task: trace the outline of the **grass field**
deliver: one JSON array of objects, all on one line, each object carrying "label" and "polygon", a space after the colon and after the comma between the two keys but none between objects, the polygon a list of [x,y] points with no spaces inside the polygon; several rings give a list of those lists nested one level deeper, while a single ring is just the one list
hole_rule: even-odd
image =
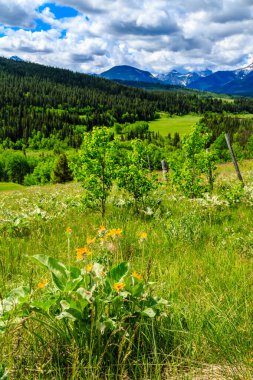
[{"label": "grass field", "polygon": [[[229,178],[234,178],[236,177],[236,173],[235,168],[232,162],[228,162],[230,163],[219,164],[217,167],[217,174],[218,174],[220,178],[228,179]],[[246,177],[251,176],[253,175],[253,160],[244,160],[238,163],[241,172],[243,176],[245,175]]]},{"label": "grass field", "polygon": [[173,137],[176,132],[178,132],[182,138],[184,136],[191,132],[191,128],[200,120],[200,116],[194,115],[176,116],[170,117],[165,113],[161,113],[161,118],[157,120],[150,122],[149,121],[150,129],[151,131],[158,132],[163,136],[168,136],[169,132]]},{"label": "grass field", "polygon": [[21,185],[15,184],[17,183],[4,182],[0,182],[0,192],[3,191],[12,191],[19,190],[23,189],[23,186]]},{"label": "grass field", "polygon": [[[146,320],[150,330],[144,332],[138,326],[139,336],[132,341],[126,334],[119,342],[118,357],[113,357],[114,365],[104,363],[102,367],[91,336],[88,346],[85,340],[80,347],[75,339],[64,340],[58,329],[61,325],[56,324],[52,331],[46,323],[42,325],[31,318],[26,318],[15,328],[10,326],[6,333],[0,336],[0,375],[6,373],[7,379],[46,379],[65,380],[122,379],[167,380],[171,379],[248,380],[253,378],[252,358],[253,348],[253,327],[252,323],[253,307],[252,297],[253,285],[252,276],[253,270],[252,205],[242,202],[232,207],[223,202],[217,202],[216,198],[206,201],[190,200],[170,191],[170,187],[162,187],[159,192],[153,194],[151,208],[153,213],[141,213],[138,217],[132,212],[127,195],[115,192],[109,202],[107,216],[103,221],[98,211],[86,208],[82,202],[83,189],[78,184],[74,184],[28,188],[24,191],[3,193],[0,200],[0,292],[2,298],[13,288],[28,284],[39,300],[44,290],[37,290],[37,284],[46,279],[52,284],[46,270],[36,265],[29,257],[36,254],[49,255],[71,265],[83,266],[75,262],[76,248],[84,246],[86,238],[96,236],[99,226],[103,223],[106,229],[122,228],[122,237],[108,241],[106,246],[98,244],[94,246],[94,253],[101,261],[106,256],[112,264],[127,260],[133,269],[152,282],[152,293],[167,299],[169,303],[164,320],[158,321],[159,330],[154,330],[154,325]],[[232,165],[228,164],[219,167],[221,177],[235,183]],[[247,185],[252,187],[252,164],[249,160],[242,165],[242,170],[247,180]],[[144,231],[148,238],[141,242],[138,236]],[[66,234],[66,227],[71,227],[72,232],[69,238]],[[116,349],[110,345],[104,348],[109,352]],[[149,331],[153,334],[150,342]]]}]

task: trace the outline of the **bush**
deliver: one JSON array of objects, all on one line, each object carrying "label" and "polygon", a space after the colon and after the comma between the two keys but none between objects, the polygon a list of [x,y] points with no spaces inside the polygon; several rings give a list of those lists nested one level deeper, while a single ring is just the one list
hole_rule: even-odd
[{"label": "bush", "polygon": [[51,182],[51,174],[53,169],[54,163],[54,158],[50,157],[44,161],[40,161],[33,171],[33,173],[26,175],[24,179],[24,185],[28,186],[35,185],[43,185]]},{"label": "bush", "polygon": [[14,154],[9,154],[5,156],[5,170],[7,174],[8,180],[8,181],[17,183],[22,184],[23,184],[24,178],[26,174],[30,172],[30,168],[27,160],[26,157],[21,154],[17,153],[12,153]]}]

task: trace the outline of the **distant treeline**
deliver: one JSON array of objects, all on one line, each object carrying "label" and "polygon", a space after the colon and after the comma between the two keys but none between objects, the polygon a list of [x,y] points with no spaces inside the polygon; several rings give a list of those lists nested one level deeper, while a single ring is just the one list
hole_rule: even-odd
[{"label": "distant treeline", "polygon": [[132,123],[139,120],[149,121],[155,119],[158,111],[164,111],[171,114],[182,115],[192,112],[204,114],[206,112],[253,112],[253,99],[238,99],[233,102],[224,102],[220,99],[199,97],[197,94],[174,90],[159,92],[149,92],[141,89],[124,86],[117,83],[100,78],[31,63],[21,62],[0,58],[0,142],[8,146],[8,141],[16,142],[20,140],[22,144],[27,144],[28,140],[39,133],[42,137],[47,138],[54,135],[59,139],[74,147],[79,147],[81,143],[83,132],[91,130],[95,126],[111,126],[115,123]]}]

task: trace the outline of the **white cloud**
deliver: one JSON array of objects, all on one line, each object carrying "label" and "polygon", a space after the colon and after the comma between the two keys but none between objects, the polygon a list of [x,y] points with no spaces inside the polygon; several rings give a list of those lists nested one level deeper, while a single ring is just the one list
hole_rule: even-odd
[{"label": "white cloud", "polygon": [[[253,55],[253,46],[251,42],[253,34],[253,5],[252,0],[152,0],[54,0],[57,5],[74,7],[80,12],[76,17],[57,19],[48,5],[43,11],[38,12],[38,7],[47,3],[42,0],[8,0],[0,0],[0,33],[4,33],[5,37],[0,37],[0,54],[5,56],[18,55],[25,59],[36,62],[88,72],[100,72],[114,65],[121,64],[129,64],[155,72],[167,72],[173,68],[185,66],[198,69],[208,67],[219,69],[231,69],[252,59]],[[36,19],[50,26],[51,30],[41,31],[33,29],[36,25]],[[19,27],[19,30],[14,30],[10,27]]]}]

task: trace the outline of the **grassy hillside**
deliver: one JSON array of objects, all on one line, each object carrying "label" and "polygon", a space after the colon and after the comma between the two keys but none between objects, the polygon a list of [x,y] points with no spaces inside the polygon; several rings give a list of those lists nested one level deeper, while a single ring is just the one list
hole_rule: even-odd
[{"label": "grassy hillside", "polygon": [[200,120],[200,116],[194,115],[186,115],[181,117],[179,116],[174,116],[170,117],[169,115],[165,113],[161,113],[161,118],[154,121],[149,122],[150,127],[150,131],[159,132],[160,135],[164,136],[168,136],[169,132],[170,133],[172,137],[176,132],[180,134],[180,138],[188,134],[191,130],[194,125]]},{"label": "grassy hillside", "polygon": [[[193,373],[205,373],[208,379],[252,379],[252,351],[253,347],[252,306],[252,273],[253,267],[252,254],[252,208],[248,206],[253,199],[252,194],[237,204],[230,205],[220,198],[215,197],[198,200],[189,200],[163,186],[158,192],[152,194],[151,212],[135,215],[129,207],[130,199],[124,194],[115,191],[109,203],[108,212],[104,221],[96,210],[88,210],[82,202],[83,191],[78,184],[62,185],[30,188],[24,191],[3,195],[0,200],[0,216],[1,256],[0,285],[2,297],[15,287],[29,284],[39,299],[48,289],[37,289],[37,285],[48,281],[47,288],[52,288],[52,280],[45,269],[36,265],[29,257],[36,254],[48,255],[81,268],[83,264],[75,262],[76,248],[86,245],[86,239],[96,237],[102,222],[108,231],[114,228],[122,230],[122,237],[109,238],[101,244],[98,240],[93,247],[94,257],[104,263],[106,258],[112,265],[124,260],[130,262],[131,269],[152,281],[153,293],[168,299],[167,317],[159,328],[160,333],[152,337],[152,352],[147,351],[135,342],[142,342],[145,337],[141,336],[134,341],[120,341],[122,349],[128,345],[128,355],[114,366],[99,367],[99,358],[93,346],[83,344],[81,350],[74,340],[64,342],[58,333],[30,318],[16,328],[9,328],[4,336],[0,334],[0,372],[8,371],[13,379],[122,379],[124,374],[129,379],[195,379]],[[229,181],[229,169],[223,166],[222,175],[217,184],[215,191]],[[252,185],[251,166],[247,163],[243,171],[249,190]],[[68,226],[73,230],[69,236],[66,232]],[[143,240],[139,237],[144,231],[147,235]],[[88,350],[91,358],[86,360]],[[106,347],[108,352],[114,347]],[[234,176],[231,185],[236,183]],[[138,354],[132,356],[132,350]],[[116,374],[118,367],[120,374]],[[149,329],[153,328],[150,322]]]},{"label": "grassy hillside", "polygon": [[20,185],[15,183],[7,182],[0,182],[0,192],[5,191],[12,191],[19,190],[23,189],[23,186]]}]

